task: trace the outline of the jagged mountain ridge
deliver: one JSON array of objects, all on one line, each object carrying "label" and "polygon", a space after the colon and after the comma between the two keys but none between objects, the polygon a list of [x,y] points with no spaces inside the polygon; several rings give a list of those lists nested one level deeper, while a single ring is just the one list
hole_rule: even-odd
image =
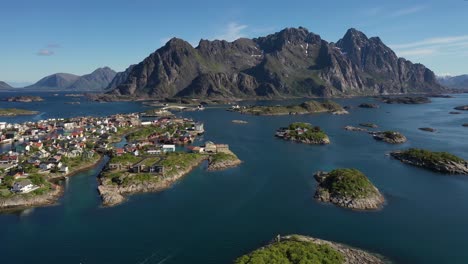
[{"label": "jagged mountain ridge", "polygon": [[104,68],[99,68],[92,72],[92,73],[81,76],[76,75],[67,73],[58,73],[47,76],[43,78],[34,84],[29,86],[24,87],[24,89],[35,90],[42,90],[46,89],[55,90],[87,91],[98,90],[102,90],[108,86],[110,82],[115,78],[116,72],[108,67],[102,67]]},{"label": "jagged mountain ridge", "polygon": [[310,32],[303,27],[286,29],[268,36],[251,39],[242,38],[231,42],[201,40],[196,49],[184,40],[173,38],[130,70],[127,77],[110,92],[111,94],[158,98],[169,97],[234,97],[238,98],[257,97],[317,96],[326,97],[354,95],[366,95],[433,92],[440,92],[446,90],[437,81],[433,72],[421,64],[416,64],[399,57],[377,37],[368,38],[365,34],[354,29],[349,29],[337,43],[329,43],[316,34]]}]

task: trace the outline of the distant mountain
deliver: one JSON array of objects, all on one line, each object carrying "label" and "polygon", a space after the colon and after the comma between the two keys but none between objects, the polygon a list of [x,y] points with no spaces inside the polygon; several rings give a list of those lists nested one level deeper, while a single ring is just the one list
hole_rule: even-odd
[{"label": "distant mountain", "polygon": [[130,65],[126,70],[122,72],[118,72],[113,79],[106,88],[106,90],[110,90],[114,89],[125,81],[128,77],[128,76],[133,69],[133,67],[136,65],[134,64],[132,65]]},{"label": "distant mountain", "polygon": [[34,84],[29,86],[24,87],[24,89],[35,90],[59,90],[82,91],[91,91],[95,90],[100,91],[108,86],[117,73],[108,67],[103,68],[99,68],[92,72],[92,73],[81,76],[65,73],[58,73],[47,76],[43,78]]},{"label": "distant mountain", "polygon": [[2,81],[0,81],[0,90],[14,89],[13,87],[6,83]]},{"label": "distant mountain", "polygon": [[108,67],[99,68],[94,71],[90,74],[84,75],[77,79],[73,84],[68,87],[68,89],[75,90],[101,90],[105,88],[109,85],[116,75],[116,72]]},{"label": "distant mountain", "polygon": [[452,76],[441,76],[437,77],[439,82],[443,85],[449,87],[449,88],[460,89],[468,89],[468,74],[464,74],[466,75]]},{"label": "distant mountain", "polygon": [[241,38],[233,42],[201,40],[196,49],[184,40],[173,38],[137,65],[129,68],[124,80],[114,87],[108,94],[155,98],[172,97],[205,97],[234,98],[310,96],[331,97],[336,96],[414,93],[436,93],[446,90],[437,81],[433,72],[421,64],[416,64],[399,57],[377,37],[368,38],[364,33],[350,28],[338,43],[330,43],[304,28],[298,28],[287,28],[279,32],[263,37],[252,39]]}]

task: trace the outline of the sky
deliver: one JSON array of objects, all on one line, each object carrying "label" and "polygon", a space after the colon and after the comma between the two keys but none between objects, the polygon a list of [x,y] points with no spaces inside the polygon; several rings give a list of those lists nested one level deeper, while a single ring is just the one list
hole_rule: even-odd
[{"label": "sky", "polygon": [[16,86],[32,83],[47,75],[63,72],[81,75],[89,73],[99,67],[108,66],[117,71],[124,71],[129,65],[137,63],[159,48],[172,37],[182,38],[196,46],[200,39],[223,39],[231,41],[241,37],[257,37],[273,33],[287,27],[303,26],[330,42],[335,42],[343,36],[348,28],[354,27],[369,36],[378,36],[400,56],[425,65],[439,75],[456,75],[468,73],[468,0],[426,1],[354,1],[336,0],[320,1],[306,0],[270,1],[258,0],[215,1],[203,0],[193,1],[125,0],[0,0],[0,79]]}]

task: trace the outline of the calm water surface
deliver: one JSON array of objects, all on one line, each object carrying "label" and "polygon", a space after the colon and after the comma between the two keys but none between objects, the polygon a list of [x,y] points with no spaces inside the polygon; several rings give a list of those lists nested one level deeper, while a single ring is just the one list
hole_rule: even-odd
[{"label": "calm water surface", "polygon": [[[440,151],[448,151],[468,160],[468,128],[462,127],[461,123],[468,123],[468,112],[460,115],[447,114],[457,105],[468,104],[468,94],[449,99],[434,98],[433,103],[424,105],[383,105],[378,109],[352,109],[350,115],[334,116],[327,114],[271,117],[245,116],[218,108],[183,114],[205,122],[206,133],[203,139],[230,144],[231,148],[244,162],[240,167],[221,172],[206,172],[202,165],[167,191],[131,196],[128,202],[113,208],[102,208],[96,188],[98,168],[71,177],[67,184],[65,193],[57,206],[32,209],[21,213],[0,215],[0,254],[3,263],[163,263],[167,264],[206,263],[231,263],[236,257],[264,244],[278,234],[298,233],[340,242],[382,254],[399,263],[468,263],[468,176],[448,176],[405,165],[384,155],[392,150],[413,147],[420,147]],[[319,203],[312,199],[316,184],[312,175],[316,170],[330,170],[338,167],[354,167],[363,171],[384,194],[388,202],[382,211],[374,212],[357,212]],[[103,103],[83,102],[79,105],[63,104],[73,99],[50,95],[42,102],[28,104],[0,102],[1,106],[18,107],[41,111],[39,116],[0,118],[0,121],[17,122],[52,117],[65,117],[81,115],[107,115],[112,113],[141,111],[146,108],[137,103]],[[279,140],[273,137],[275,129],[294,121],[305,121],[322,127],[330,136],[332,144],[325,146],[307,146]],[[356,125],[362,122],[374,122],[384,129],[398,130],[407,136],[409,141],[402,145],[395,146],[375,141],[366,133],[350,132],[341,129],[346,125]],[[338,100],[343,105],[356,105],[363,102],[375,102],[370,97]],[[418,131],[419,126],[437,128],[437,133]],[[241,125],[232,123],[233,118],[247,120],[249,124]]]}]

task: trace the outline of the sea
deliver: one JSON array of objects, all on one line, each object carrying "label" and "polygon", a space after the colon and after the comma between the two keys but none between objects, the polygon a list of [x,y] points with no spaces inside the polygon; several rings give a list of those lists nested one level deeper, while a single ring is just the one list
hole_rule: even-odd
[{"label": "sea", "polygon": [[[217,172],[207,172],[205,163],[165,191],[130,196],[125,203],[111,208],[103,208],[97,190],[97,176],[104,165],[104,161],[96,167],[73,176],[65,183],[65,192],[56,205],[0,214],[0,263],[128,263],[143,264],[232,263],[236,258],[268,243],[277,235],[301,234],[345,244],[382,255],[395,263],[468,263],[468,176],[444,175],[404,164],[387,156],[390,151],[415,147],[436,151],[447,151],[468,160],[468,128],[461,125],[468,122],[468,110],[459,115],[449,114],[456,106],[468,104],[468,94],[460,94],[450,98],[432,98],[432,103],[417,105],[383,104],[372,98],[335,99],[344,106],[350,106],[349,115],[320,114],[277,116],[252,116],[226,111],[229,106],[208,106],[204,111],[184,112],[179,115],[204,122],[206,133],[198,140],[227,143],[243,162],[239,167]],[[318,202],[313,198],[316,186],[313,174],[318,170],[328,171],[336,168],[355,168],[365,173],[386,198],[386,203],[382,210],[372,212],[354,211]],[[27,93],[45,98],[43,102],[22,103],[4,102],[1,98],[26,94],[5,92],[0,94],[0,108],[20,108],[39,111],[35,116],[0,117],[0,122],[18,123],[51,118],[63,118],[77,116],[103,116],[119,113],[140,112],[151,108],[138,102],[115,102],[103,103],[87,101],[84,97],[69,97],[62,93]],[[307,122],[321,127],[330,137],[332,144],[321,146],[292,143],[273,137],[277,128],[286,126],[292,122]],[[402,133],[409,139],[405,144],[393,145],[376,141],[367,133],[346,131],[343,127],[349,125],[356,126],[360,123],[376,123],[380,130],[394,130]],[[244,105],[255,104],[271,105],[300,103],[306,99],[283,101],[252,101],[239,103]],[[364,102],[381,104],[379,109],[364,109],[356,106]],[[438,130],[434,133],[418,130],[422,127],[431,127]],[[234,124],[235,119],[246,120],[248,124]],[[68,104],[76,100],[81,104]]]}]

